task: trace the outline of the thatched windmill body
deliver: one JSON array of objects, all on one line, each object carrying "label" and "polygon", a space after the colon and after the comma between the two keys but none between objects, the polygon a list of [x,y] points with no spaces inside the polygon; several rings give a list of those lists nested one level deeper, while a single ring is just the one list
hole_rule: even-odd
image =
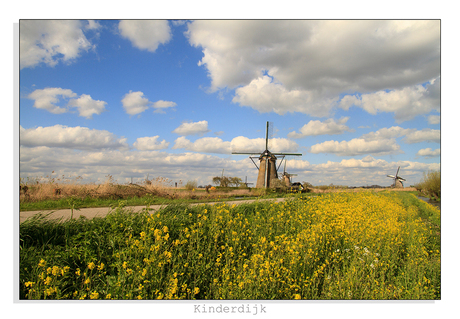
[{"label": "thatched windmill body", "polygon": [[[258,170],[259,171],[257,180],[256,184],[256,188],[269,188],[272,180],[278,179],[278,175],[277,171],[279,167],[276,167],[276,159],[281,158],[280,166],[286,156],[303,156],[299,153],[273,153],[268,150],[268,142],[269,122],[267,122],[266,134],[265,149],[259,156],[253,156],[259,154],[256,152],[232,152],[232,154],[238,154],[253,155],[250,158]],[[259,167],[254,160],[254,159],[259,159]]]},{"label": "thatched windmill body", "polygon": [[393,177],[393,175],[387,175],[387,177],[394,179],[394,184],[392,186],[396,188],[404,188],[403,183],[401,182],[406,181],[405,179],[399,176],[398,175],[400,168],[399,166],[396,173]]}]

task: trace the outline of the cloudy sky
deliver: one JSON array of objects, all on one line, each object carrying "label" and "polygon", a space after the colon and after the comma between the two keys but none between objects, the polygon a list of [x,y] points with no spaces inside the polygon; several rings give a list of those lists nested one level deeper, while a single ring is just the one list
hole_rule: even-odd
[{"label": "cloudy sky", "polygon": [[301,157],[288,157],[286,171],[297,175],[293,180],[318,185],[391,185],[392,181],[386,175],[395,173],[398,167],[408,186],[420,181],[424,172],[440,169],[440,20],[434,20],[198,20],[20,20],[20,86],[20,176],[25,179],[45,176],[73,178],[80,176],[84,182],[104,182],[109,174],[120,183],[163,177],[175,182],[196,180],[199,185],[210,184],[213,177],[222,174],[239,177],[255,183],[258,172],[247,155],[231,155],[232,151],[264,151],[266,121],[273,123],[270,151],[303,153]]}]

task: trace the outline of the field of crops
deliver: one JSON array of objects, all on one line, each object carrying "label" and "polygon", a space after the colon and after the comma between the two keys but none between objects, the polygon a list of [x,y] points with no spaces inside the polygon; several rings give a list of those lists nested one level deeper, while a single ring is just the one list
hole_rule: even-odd
[{"label": "field of crops", "polygon": [[20,225],[20,299],[213,299],[269,300],[302,299],[440,299],[441,268],[440,263],[440,211],[411,195],[403,192],[378,192],[366,191],[355,193],[332,193],[314,197],[294,197],[281,203],[259,202],[229,207],[225,204],[196,206],[172,205],[152,214],[146,210],[142,213],[130,213],[122,203],[104,218],[53,221],[38,217],[28,220]]}]

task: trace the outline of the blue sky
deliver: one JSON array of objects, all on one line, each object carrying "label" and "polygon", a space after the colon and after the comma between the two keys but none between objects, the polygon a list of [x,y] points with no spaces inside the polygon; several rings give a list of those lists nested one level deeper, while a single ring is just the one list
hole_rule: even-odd
[{"label": "blue sky", "polygon": [[293,180],[318,185],[391,185],[392,181],[386,175],[395,173],[399,165],[407,186],[420,182],[424,172],[440,169],[440,20],[266,20],[174,20],[20,20],[20,176],[25,179],[47,176],[73,178],[81,176],[85,182],[104,182],[108,174],[121,183],[163,177],[175,182],[196,180],[201,185],[210,184],[213,177],[222,173],[255,182],[258,172],[247,155],[231,155],[232,151],[263,151],[266,121],[274,123],[271,151],[301,152],[304,156],[288,158],[287,171],[297,175]]}]

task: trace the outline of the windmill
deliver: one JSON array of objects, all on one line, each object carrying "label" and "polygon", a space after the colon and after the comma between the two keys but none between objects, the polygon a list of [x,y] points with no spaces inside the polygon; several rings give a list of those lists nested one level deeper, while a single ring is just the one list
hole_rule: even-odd
[{"label": "windmill", "polygon": [[284,165],[283,180],[288,188],[289,187],[291,186],[291,177],[293,176],[297,176],[297,174],[292,174],[286,173],[286,162],[288,161],[284,161]]},{"label": "windmill", "polygon": [[[232,154],[239,154],[252,155],[250,158],[258,170],[259,171],[256,186],[256,188],[270,188],[271,180],[278,179],[277,169],[276,164],[277,157],[281,158],[280,166],[286,155],[287,156],[300,156],[303,154],[297,153],[273,153],[268,150],[268,142],[269,122],[267,122],[266,133],[265,150],[257,156],[258,152],[232,152]],[[254,160],[254,159],[259,159],[259,167]]]},{"label": "windmill", "polygon": [[399,176],[398,175],[400,169],[399,165],[396,173],[393,177],[393,175],[387,175],[387,177],[394,179],[394,184],[392,186],[396,188],[402,188],[404,187],[402,181],[406,181],[405,179]]},{"label": "windmill", "polygon": [[248,183],[247,180],[247,175],[245,178],[245,182],[244,183],[247,188],[249,184],[254,184],[252,183]]}]

